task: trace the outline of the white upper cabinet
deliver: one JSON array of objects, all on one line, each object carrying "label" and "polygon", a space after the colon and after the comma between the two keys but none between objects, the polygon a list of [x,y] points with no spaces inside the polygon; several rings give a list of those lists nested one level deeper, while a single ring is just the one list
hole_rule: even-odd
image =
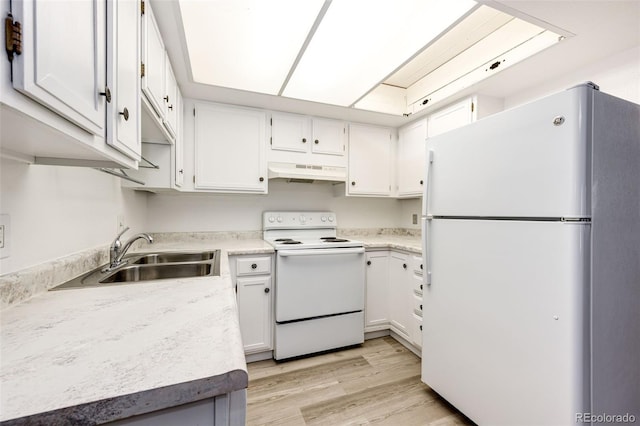
[{"label": "white upper cabinet", "polygon": [[385,196],[391,196],[392,137],[392,130],[387,128],[352,123],[349,127],[349,157],[348,180],[346,187],[346,195]]},{"label": "white upper cabinet", "polygon": [[309,117],[291,114],[279,113],[273,113],[271,120],[271,149],[273,150],[303,153],[308,152],[311,144],[310,135],[310,127],[311,125]]},{"label": "white upper cabinet", "polygon": [[140,37],[139,2],[135,0],[126,0],[122,1],[109,1],[107,11],[108,35],[107,56],[108,54],[107,84],[111,89],[111,101],[112,107],[107,109],[107,143],[122,152],[136,160],[140,160],[141,147],[140,124],[140,82],[139,75]]},{"label": "white upper cabinet", "polygon": [[15,0],[1,3],[4,13],[11,12],[13,21],[20,23],[22,45],[20,54],[9,55],[10,59],[0,65],[0,132],[2,155],[23,161],[41,164],[135,168],[140,157],[140,131],[138,75],[139,57],[139,0],[108,1],[96,0],[54,2],[50,1]]},{"label": "white upper cabinet", "polygon": [[346,130],[345,123],[341,121],[325,119],[314,118],[312,124],[312,140],[311,149],[313,153],[341,156],[345,156],[345,140]]},{"label": "white upper cabinet", "polygon": [[178,86],[169,60],[167,56],[165,59],[165,89],[163,98],[164,104],[164,125],[172,136],[176,137],[178,115],[177,98]]},{"label": "white upper cabinet", "polygon": [[151,8],[146,5],[142,20],[143,34],[142,41],[142,62],[144,66],[144,70],[142,80],[142,91],[155,111],[160,117],[164,117],[166,107],[164,98],[166,90],[165,80],[166,64],[165,66],[166,54],[164,44]]},{"label": "white upper cabinet", "polygon": [[184,167],[184,145],[183,124],[184,120],[183,109],[183,101],[182,96],[179,90],[176,90],[177,123],[177,129],[175,143],[173,148],[174,150],[174,182],[176,187],[182,187],[184,184],[184,178],[185,174]]},{"label": "white upper cabinet", "polygon": [[266,164],[265,155],[267,120],[265,111],[201,102],[195,102],[195,189],[213,190],[218,192],[267,193]]},{"label": "white upper cabinet", "polygon": [[474,118],[474,112],[475,106],[471,98],[469,98],[438,111],[432,114],[428,117],[428,136],[431,137],[435,136],[465,125],[471,123]]},{"label": "white upper cabinet", "polygon": [[397,150],[397,196],[402,197],[421,196],[423,190],[425,166],[427,127],[427,119],[422,119],[400,129]]},{"label": "white upper cabinet", "polygon": [[99,95],[106,92],[106,12],[105,1],[95,0],[78,2],[72,1],[23,1],[13,1],[12,8],[14,20],[22,22],[23,40],[24,44],[21,55],[15,56],[13,63],[13,83],[15,88],[40,103],[46,106],[94,135],[104,137],[106,129],[105,116],[107,97]]},{"label": "white upper cabinet", "polygon": [[291,163],[346,167],[346,126],[344,122],[339,120],[317,118],[301,115],[277,112],[273,112],[271,118],[271,134],[269,154],[269,161]]}]

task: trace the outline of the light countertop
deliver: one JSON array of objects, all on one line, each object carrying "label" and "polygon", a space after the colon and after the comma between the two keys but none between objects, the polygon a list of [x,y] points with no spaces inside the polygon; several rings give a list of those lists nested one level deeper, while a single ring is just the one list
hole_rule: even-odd
[{"label": "light countertop", "polygon": [[1,312],[0,355],[0,421],[22,418],[14,424],[41,424],[52,425],[76,423],[89,424],[105,422],[200,400],[247,387],[248,381],[235,297],[229,273],[228,254],[271,253],[273,249],[261,240],[235,240],[227,241],[184,243],[169,243],[140,247],[142,251],[215,249],[223,247],[220,267],[222,276],[164,280],[112,286],[45,292]]}]

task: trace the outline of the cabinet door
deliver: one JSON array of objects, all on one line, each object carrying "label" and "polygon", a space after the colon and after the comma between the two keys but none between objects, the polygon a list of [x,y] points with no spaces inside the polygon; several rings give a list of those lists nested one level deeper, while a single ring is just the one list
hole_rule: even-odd
[{"label": "cabinet door", "polygon": [[391,129],[379,127],[351,124],[349,132],[349,179],[347,190],[347,195],[358,195],[389,196],[391,191]]},{"label": "cabinet door", "polygon": [[436,112],[428,117],[428,136],[431,137],[438,135],[473,122],[473,111],[472,100],[469,98],[452,105],[440,111]]},{"label": "cabinet door", "polygon": [[207,189],[225,192],[250,192],[267,193],[265,154],[266,115],[263,111],[205,103],[195,103],[195,189]]},{"label": "cabinet door", "polygon": [[411,285],[410,278],[411,278],[407,255],[391,252],[389,259],[389,292],[390,314],[390,322],[393,330],[406,339],[410,341],[410,330],[413,306],[412,294],[409,290]]},{"label": "cabinet door", "polygon": [[388,328],[389,324],[389,258],[387,250],[382,252],[366,252],[366,293],[365,322],[365,331],[373,331]]},{"label": "cabinet door", "polygon": [[272,305],[271,280],[270,276],[255,276],[253,277],[244,277],[236,279],[237,289],[237,295],[240,327],[245,353],[272,350]]},{"label": "cabinet door", "polygon": [[143,17],[143,38],[142,42],[143,50],[142,54],[144,66],[144,74],[142,78],[142,91],[146,96],[149,102],[159,116],[164,118],[165,105],[163,97],[165,96],[165,61],[166,55],[163,41],[155,20],[152,10],[147,3]]},{"label": "cabinet door", "polygon": [[140,56],[140,21],[139,17],[140,5],[138,0],[108,1],[107,18],[108,38],[107,61],[107,81],[111,90],[112,98],[107,110],[107,143],[132,158],[139,160],[141,155],[140,116],[140,102],[139,98],[140,86],[139,72]]},{"label": "cabinet door", "polygon": [[178,89],[176,80],[168,57],[165,53],[165,89],[163,99],[165,108],[164,112],[165,114],[164,125],[172,136],[176,137],[177,127],[177,115],[178,110],[177,105],[177,93]]},{"label": "cabinet door", "polygon": [[106,8],[104,0],[72,1],[43,1],[15,0],[11,3],[14,19],[22,23],[23,53],[15,56],[13,62],[13,83],[15,88],[40,103],[91,133],[104,138],[106,127],[106,99],[99,94],[105,92],[106,82]]},{"label": "cabinet door", "polygon": [[341,121],[314,118],[312,125],[313,140],[312,149],[312,153],[345,156],[345,138],[346,134],[345,129],[345,123]]},{"label": "cabinet door", "polygon": [[271,149],[276,150],[307,153],[312,142],[310,141],[309,118],[304,116],[280,113],[273,113],[271,125]]},{"label": "cabinet door", "polygon": [[397,164],[398,178],[398,196],[421,196],[423,188],[426,163],[426,152],[427,120],[421,120],[406,127],[400,129],[399,134]]},{"label": "cabinet door", "polygon": [[176,108],[177,114],[176,121],[176,134],[174,146],[174,156],[175,160],[174,165],[175,187],[182,187],[184,183],[184,159],[183,126],[184,115],[182,96],[179,90],[176,90]]}]

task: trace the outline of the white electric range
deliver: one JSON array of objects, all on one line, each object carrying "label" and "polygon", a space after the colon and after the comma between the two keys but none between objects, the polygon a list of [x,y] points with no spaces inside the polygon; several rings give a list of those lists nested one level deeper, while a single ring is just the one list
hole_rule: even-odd
[{"label": "white electric range", "polygon": [[276,255],[275,288],[274,292],[275,308],[275,339],[274,358],[279,360],[352,345],[362,343],[364,339],[364,304],[365,258],[363,243],[337,237],[337,218],[333,212],[268,211],[263,213],[263,238],[275,247]]}]

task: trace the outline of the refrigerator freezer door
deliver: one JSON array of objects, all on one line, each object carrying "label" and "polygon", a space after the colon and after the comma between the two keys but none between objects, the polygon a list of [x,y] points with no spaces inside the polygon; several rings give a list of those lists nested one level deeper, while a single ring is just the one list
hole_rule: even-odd
[{"label": "refrigerator freezer door", "polygon": [[436,216],[531,217],[589,217],[590,191],[588,183],[590,106],[593,93],[587,86],[579,86],[527,105],[500,113],[447,133],[427,140],[427,151],[434,150],[427,190],[429,202],[426,213]]},{"label": "refrigerator freezer door", "polygon": [[584,393],[588,383],[588,359],[583,358],[588,342],[585,316],[588,312],[587,261],[589,254],[589,225],[553,222],[493,221],[433,219],[429,225],[431,284],[423,290],[423,323],[422,380],[479,425],[545,425],[576,424],[576,413],[588,412],[588,395]]}]

